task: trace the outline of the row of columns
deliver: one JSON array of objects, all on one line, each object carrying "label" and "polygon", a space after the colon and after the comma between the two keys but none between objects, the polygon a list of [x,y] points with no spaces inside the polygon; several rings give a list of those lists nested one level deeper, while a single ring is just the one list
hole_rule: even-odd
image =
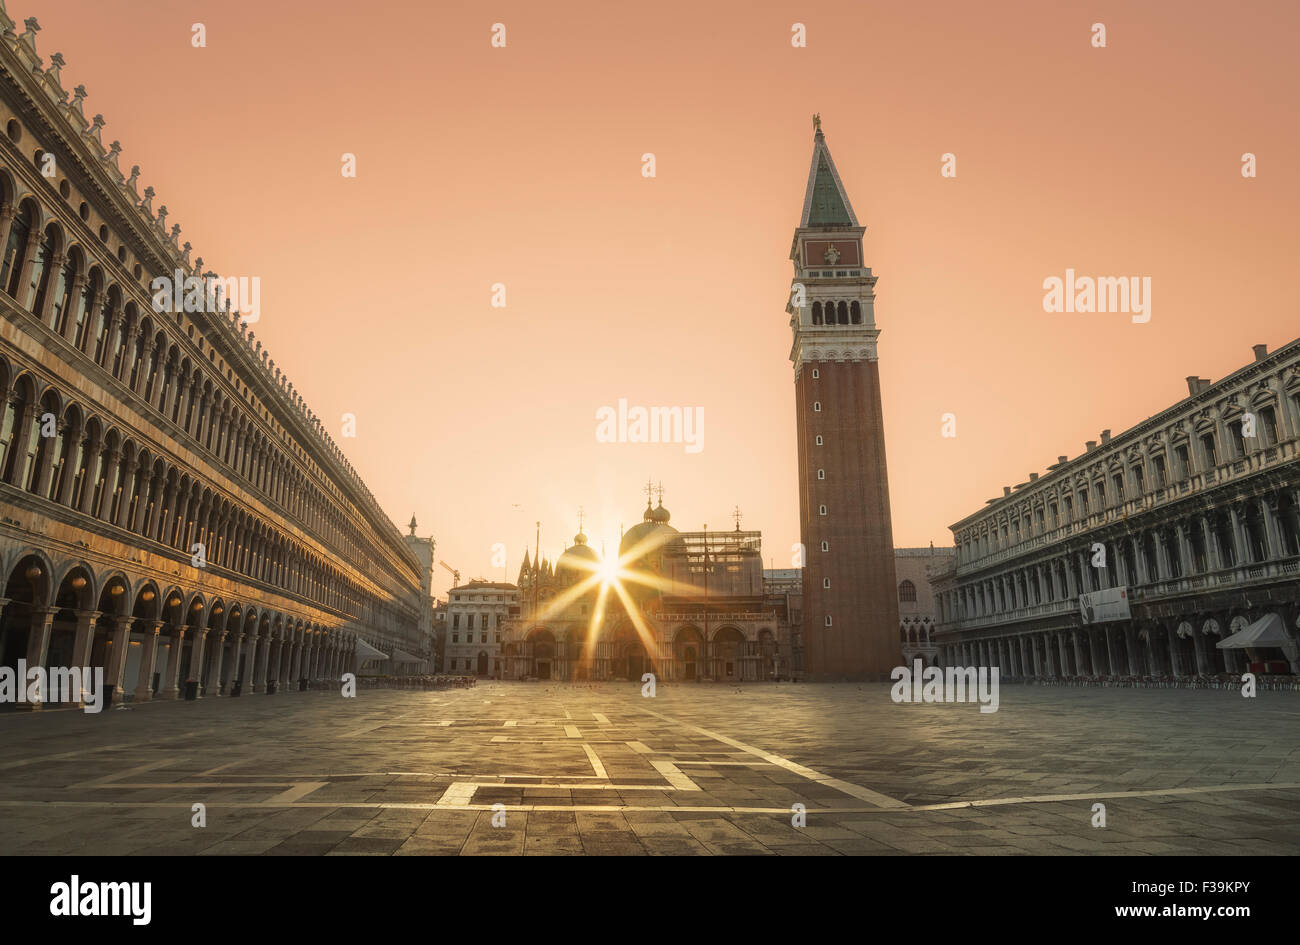
[{"label": "row of columns", "polygon": [[[183,625],[173,629],[158,690],[159,699],[180,699],[182,677],[187,682],[209,682],[199,691],[215,697],[229,692],[234,682],[243,681],[251,693],[266,692],[270,683],[276,683],[276,689],[300,679],[337,679],[355,666],[355,652],[321,634],[297,633],[288,638],[269,633],[232,631]],[[145,635],[133,698],[136,702],[152,700],[159,639],[166,621],[118,618],[110,635],[104,686],[115,703],[125,696],[125,676],[132,624]],[[45,666],[57,608],[34,608],[32,612],[25,659],[29,667]],[[88,667],[99,612],[77,610],[72,667]],[[191,640],[190,655],[182,667],[185,639]],[[230,659],[225,659],[227,638],[231,640]],[[8,601],[0,600],[0,611]]]},{"label": "row of columns", "polygon": [[[1067,551],[1048,560],[974,582],[939,595],[941,622],[996,615],[1035,604],[1074,598],[1080,593],[1125,584],[1142,585],[1200,572],[1210,572],[1253,562],[1246,513],[1250,504],[1257,505],[1263,529],[1259,536],[1263,549],[1262,562],[1292,555],[1296,523],[1290,523],[1290,531],[1285,535],[1279,513],[1284,494],[1290,500],[1292,509],[1300,507],[1300,488],[1259,497],[1237,506],[1225,506],[1228,545],[1222,550],[1218,532],[1210,514],[1199,514],[1113,541],[1104,541],[1108,556],[1105,568],[1093,568],[1091,547]],[[1200,541],[1193,542],[1193,531]]]},{"label": "row of columns", "polygon": [[[1246,667],[1245,654],[1239,649],[1217,650],[1214,634],[1204,632],[1204,618],[1200,628],[1185,623],[1139,627],[1133,621],[1107,626],[1035,632],[942,645],[941,650],[944,666],[997,666],[1003,674],[1014,677],[1165,675],[1179,677],[1243,672]],[[1300,673],[1300,654],[1294,644],[1285,650],[1292,673]],[[1180,637],[1177,626],[1193,626],[1189,635]],[[1215,624],[1226,628],[1226,613]]]}]

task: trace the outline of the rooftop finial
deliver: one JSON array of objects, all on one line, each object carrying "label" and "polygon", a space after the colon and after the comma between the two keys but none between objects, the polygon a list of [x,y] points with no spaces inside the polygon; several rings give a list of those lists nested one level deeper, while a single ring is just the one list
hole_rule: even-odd
[{"label": "rooftop finial", "polygon": [[417,522],[414,513],[409,523],[410,535],[414,537],[417,526]]},{"label": "rooftop finial", "polygon": [[821,121],[819,113],[815,113],[813,116],[813,121],[815,133],[819,135],[822,133],[821,125]]}]

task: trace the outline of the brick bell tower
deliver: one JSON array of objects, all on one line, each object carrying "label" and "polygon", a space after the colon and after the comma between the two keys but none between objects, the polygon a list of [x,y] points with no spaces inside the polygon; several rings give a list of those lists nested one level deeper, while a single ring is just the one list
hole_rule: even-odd
[{"label": "brick bell tower", "polygon": [[793,334],[791,354],[795,381],[802,541],[804,545],[802,609],[803,678],[812,681],[888,679],[890,670],[901,664],[898,603],[887,474],[874,306],[876,277],[863,265],[862,238],[866,228],[859,224],[821,132],[819,116],[814,116],[814,148],[801,217],[790,252],[795,271],[787,309]]}]

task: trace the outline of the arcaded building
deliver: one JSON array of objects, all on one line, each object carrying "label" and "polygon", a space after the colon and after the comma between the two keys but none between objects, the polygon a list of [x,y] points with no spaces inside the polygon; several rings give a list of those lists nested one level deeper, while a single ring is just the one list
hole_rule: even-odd
[{"label": "arcaded building", "polygon": [[507,621],[518,614],[518,588],[513,584],[476,579],[449,589],[445,611],[446,637],[443,654],[445,671],[462,675],[500,676],[500,655],[503,633]]},{"label": "arcaded building", "polygon": [[810,681],[850,679],[886,679],[898,662],[896,634],[899,620],[878,358],[878,331],[874,312],[876,276],[863,260],[863,234],[816,117],[814,147],[801,216],[790,251],[794,272],[789,301],[796,407],[801,540],[804,547],[802,660],[804,677]]},{"label": "arcaded building", "polygon": [[1218,382],[1190,375],[1186,397],[1116,437],[1107,429],[1077,457],[1060,456],[1044,475],[1034,473],[977,512],[951,526],[957,555],[951,568],[933,578],[939,609],[938,644],[945,665],[996,665],[1015,676],[1198,676],[1245,671],[1300,673],[1300,339],[1271,352],[1257,344],[1251,361]]},{"label": "arcaded building", "polygon": [[938,652],[935,635],[936,621],[936,605],[930,582],[932,572],[946,570],[956,553],[952,548],[936,548],[932,545],[927,548],[896,548],[894,553],[900,617],[899,635],[903,664],[910,667],[914,659],[919,658],[928,666],[936,664]]},{"label": "arcaded building", "polygon": [[502,655],[504,679],[637,680],[652,672],[659,681],[757,681],[791,676],[792,638],[787,589],[771,586],[763,574],[760,532],[741,530],[738,518],[733,530],[682,532],[672,527],[661,497],[655,508],[648,501],[641,522],[624,532],[620,542],[622,596],[610,588],[601,599],[600,581],[591,579],[601,560],[580,530],[556,562],[525,560],[518,579],[520,617],[507,623]]},{"label": "arcaded building", "polygon": [[[18,33],[0,11],[0,248],[0,388],[4,393],[0,441],[0,659],[7,666],[103,666],[115,699],[175,698],[189,680],[209,695],[258,692],[307,678],[336,678],[363,653],[400,649],[426,656],[430,630],[422,567],[321,423],[215,285],[149,187],[139,191],[139,167],[125,175],[118,166],[119,143],[103,144],[104,118],[84,114],[85,88],[64,89],[62,57],[38,55],[34,18]],[[152,289],[157,277],[175,278],[193,288],[180,308]]]}]

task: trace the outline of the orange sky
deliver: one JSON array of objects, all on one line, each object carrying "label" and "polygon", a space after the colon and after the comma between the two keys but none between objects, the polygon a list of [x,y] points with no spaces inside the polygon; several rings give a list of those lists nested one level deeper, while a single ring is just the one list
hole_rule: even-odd
[{"label": "orange sky", "polygon": [[[262,278],[262,318],[255,331],[319,416],[357,415],[358,439],[336,438],[395,521],[416,517],[461,574],[493,577],[491,545],[507,543],[511,581],[538,518],[551,556],[574,534],[579,504],[596,547],[639,520],[646,477],[662,480],[676,527],[729,528],[737,504],[776,567],[788,566],[798,530],[787,257],[807,175],[815,110],[866,234],[866,263],[873,267],[896,545],[950,544],[947,526],[1108,427],[1117,433],[1186,395],[1186,374],[1219,378],[1249,361],[1252,342],[1277,346],[1300,335],[1295,292],[1300,139],[1293,49],[1300,13],[1287,3],[747,3],[561,4],[206,0],[16,0],[8,14],[40,19],[39,53],[65,53],[64,87],[87,86],[86,113],[105,115],[104,142],[121,139],[123,170],[135,163],[211,269]],[[1082,274],[1152,277],[1152,321],[1138,326],[1125,314],[1044,314],[1042,281],[1070,267]],[[634,404],[704,407],[705,447],[596,443],[595,410],[622,397]],[[1106,23],[1108,48],[1090,47],[1090,24]],[[340,176],[341,153],[357,154],[358,179]],[[1241,178],[1244,151],[1258,154],[1258,179]],[[492,283],[506,283],[508,308],[489,307]],[[957,154],[957,179],[939,176],[942,153]],[[507,48],[489,47],[492,23],[507,24]],[[807,24],[808,48],[791,48],[792,23]],[[942,413],[957,414],[958,437],[940,437]],[[642,153],[656,153],[658,177],[641,178]],[[190,46],[192,23],[206,24],[207,48]]]}]

